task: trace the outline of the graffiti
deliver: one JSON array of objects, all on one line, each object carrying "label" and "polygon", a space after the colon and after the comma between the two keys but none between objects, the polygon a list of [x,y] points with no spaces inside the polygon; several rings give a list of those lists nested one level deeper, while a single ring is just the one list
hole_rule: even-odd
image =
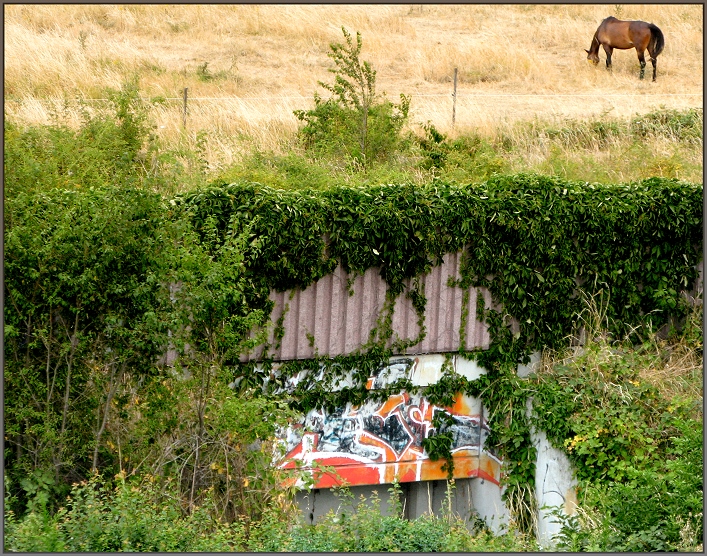
[{"label": "graffiti", "polygon": [[[491,453],[484,449],[484,443],[489,431],[483,416],[480,400],[458,394],[452,406],[444,408],[432,405],[423,396],[402,392],[381,402],[369,400],[360,406],[349,405],[331,412],[320,409],[311,411],[283,435],[287,454],[282,467],[291,469],[298,464],[332,466],[336,473],[322,474],[314,485],[323,488],[346,481],[349,485],[379,484],[383,483],[441,479],[446,478],[446,472],[441,471],[442,461],[431,461],[422,447],[422,441],[435,431],[432,420],[437,412],[444,411],[453,417],[451,423],[444,425],[441,432],[451,431],[453,439],[451,452],[455,460],[455,478],[482,477],[498,483],[500,475],[500,461]],[[393,359],[369,378],[368,387],[372,389],[382,388],[398,379],[413,377],[424,356],[416,358]]]}]

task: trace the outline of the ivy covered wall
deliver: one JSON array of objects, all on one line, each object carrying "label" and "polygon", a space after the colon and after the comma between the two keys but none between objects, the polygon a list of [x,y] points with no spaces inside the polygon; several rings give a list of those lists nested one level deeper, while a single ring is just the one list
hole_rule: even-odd
[{"label": "ivy covered wall", "polygon": [[[214,217],[223,233],[248,227],[251,238],[245,257],[252,286],[252,302],[268,305],[267,292],[306,287],[341,265],[354,275],[376,267],[387,284],[390,298],[398,296],[409,282],[442,262],[443,254],[465,252],[457,285],[488,287],[496,303],[521,324],[511,343],[516,356],[561,343],[573,326],[580,304],[578,288],[591,295],[602,288],[611,294],[607,317],[619,332],[649,321],[657,328],[682,314],[680,291],[693,288],[702,251],[702,185],[657,178],[629,184],[605,185],[569,182],[541,175],[498,176],[480,185],[457,185],[435,182],[423,188],[409,185],[385,185],[363,188],[336,188],[326,191],[280,191],[258,184],[214,185],[178,198],[175,203],[191,212],[197,228]],[[425,297],[415,294],[414,284],[408,291],[419,311],[424,313]],[[487,313],[498,340],[504,335],[502,322]]]}]

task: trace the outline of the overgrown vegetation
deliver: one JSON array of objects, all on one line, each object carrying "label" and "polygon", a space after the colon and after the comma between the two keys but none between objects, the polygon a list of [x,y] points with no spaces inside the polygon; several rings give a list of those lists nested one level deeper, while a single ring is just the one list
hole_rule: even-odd
[{"label": "overgrown vegetation", "polygon": [[297,552],[487,552],[503,550],[530,551],[538,548],[533,539],[515,532],[494,537],[480,520],[469,527],[455,515],[448,513],[438,516],[426,515],[415,520],[403,519],[404,510],[399,486],[393,483],[388,490],[390,497],[387,508],[383,508],[377,492],[368,500],[356,499],[346,487],[340,487],[337,494],[341,503],[336,511],[330,510],[316,525],[299,525],[289,528],[273,523],[263,532],[268,540],[262,545],[265,550]]},{"label": "overgrown vegetation", "polygon": [[[306,149],[296,141],[290,141],[287,155],[256,150],[241,157],[236,164],[215,172],[214,179],[223,182],[252,181],[297,191],[304,185],[321,190],[334,186],[376,185],[382,183],[409,183],[422,186],[434,179],[459,183],[479,182],[499,174],[530,172],[576,181],[618,183],[654,177],[676,178],[698,182],[702,181],[702,136],[703,114],[701,109],[674,110],[662,109],[625,120],[606,118],[586,121],[568,120],[563,125],[540,120],[529,124],[519,123],[509,128],[499,130],[492,136],[476,133],[469,133],[452,138],[427,122],[418,130],[402,129],[399,140],[391,144],[394,148],[384,160],[360,169],[341,151]],[[316,131],[323,131],[324,119]]]},{"label": "overgrown vegetation", "polygon": [[[424,295],[412,281],[448,252],[466,251],[459,287],[486,286],[504,311],[480,307],[493,335],[490,350],[462,354],[478,360],[489,372],[474,383],[449,374],[422,393],[443,406],[457,390],[482,397],[491,411],[491,443],[508,462],[507,493],[512,503],[529,509],[535,457],[524,402],[532,394],[540,404],[539,415],[565,416],[561,423],[539,421],[576,463],[587,509],[563,529],[562,547],[585,549],[671,549],[696,545],[703,486],[693,478],[697,469],[694,396],[663,400],[658,389],[635,371],[660,360],[665,350],[644,340],[660,328],[676,330],[692,315],[680,292],[693,286],[701,253],[702,186],[660,177],[613,185],[531,174],[508,175],[497,145],[472,138],[449,140],[429,125],[426,138],[400,142],[392,104],[369,102],[367,116],[387,122],[386,132],[366,123],[367,139],[352,151],[333,136],[331,115],[341,110],[360,141],[361,106],[350,95],[355,72],[339,65],[333,100],[317,103],[307,122],[321,148],[277,160],[257,152],[263,178],[278,177],[282,190],[255,183],[217,179],[176,197],[174,180],[200,185],[210,179],[200,150],[168,151],[154,138],[135,82],[111,93],[111,113],[87,114],[78,131],[62,125],[23,128],[6,120],[5,165],[5,545],[14,550],[344,550],[352,536],[361,540],[358,550],[386,550],[403,546],[411,550],[532,549],[532,541],[469,535],[455,520],[424,519],[411,525],[395,514],[385,521],[361,505],[348,519],[333,514],[312,529],[296,524],[292,491],[281,487],[285,475],[272,465],[276,432],[299,410],[363,399],[368,368],[392,354],[386,318],[360,354],[324,363],[340,371],[357,370],[360,385],[338,393],[327,387],[337,376],[332,370],[313,389],[307,380],[290,397],[260,396],[263,376],[237,360],[240,353],[261,341],[271,308],[268,291],[307,286],[340,264],[356,273],[377,266],[389,286],[389,302],[399,295],[411,294],[419,311],[424,311]],[[640,348],[588,343],[583,354],[553,371],[558,380],[521,381],[514,370],[533,350],[561,347],[582,309],[578,286],[590,296],[611,292],[604,309],[606,332]],[[631,121],[634,142],[652,135],[695,146],[702,112],[659,113]],[[651,519],[625,511],[625,496],[642,504],[654,492]],[[338,181],[327,178],[341,156],[363,160]],[[584,142],[623,133],[593,128],[587,138],[559,134],[551,140]],[[357,60],[361,48],[347,34],[339,59]],[[394,153],[419,165],[418,180],[396,166]],[[531,532],[529,517],[518,514],[515,524],[522,533]],[[304,368],[296,363],[282,367],[281,381]],[[686,326],[681,342],[697,343],[694,326]],[[373,85],[374,72],[361,65],[364,86]],[[381,157],[365,153],[383,138]],[[244,176],[249,169],[232,168],[221,175]],[[380,185],[384,175],[403,185]],[[308,177],[316,175],[319,187],[309,187]],[[397,382],[390,390],[415,387]],[[512,153],[513,139],[500,143]]]},{"label": "overgrown vegetation", "polygon": [[[253,223],[252,235],[260,240],[247,256],[254,281],[259,280],[263,300],[270,288],[281,290],[306,286],[331,271],[339,260],[348,271],[361,272],[375,266],[387,282],[391,296],[402,294],[408,281],[426,270],[445,253],[468,249],[459,286],[487,286],[504,312],[484,308],[482,315],[489,324],[493,343],[486,351],[464,354],[478,360],[489,373],[472,383],[448,374],[438,384],[420,390],[434,403],[449,405],[449,395],[460,390],[483,398],[490,411],[491,442],[504,457],[516,463],[507,476],[508,493],[525,492],[533,480],[535,455],[524,411],[529,388],[515,374],[516,366],[535,350],[562,345],[583,306],[575,293],[578,284],[591,296],[602,288],[612,292],[607,308],[613,335],[622,336],[638,325],[653,330],[676,323],[689,309],[679,292],[694,283],[700,253],[701,211],[701,187],[669,180],[651,179],[637,184],[609,185],[575,183],[538,176],[498,176],[480,185],[458,186],[438,181],[427,187],[385,186],[363,188],[333,188],[320,194],[314,191],[284,192],[253,184],[216,186],[180,198],[191,209],[196,227],[214,215],[225,232],[232,215]],[[330,407],[359,402],[371,394],[364,388],[371,369],[395,353],[388,345],[391,331],[382,327],[357,355],[284,364],[268,387],[279,388],[287,378],[323,365],[331,371],[314,381],[301,380],[293,393],[300,411],[323,405]],[[355,371],[354,385],[339,392],[331,388],[341,372]],[[260,381],[250,365],[240,370],[244,385]],[[416,387],[399,381],[377,395]],[[274,237],[267,231],[273,229],[282,230]],[[509,325],[514,318],[518,323],[516,331]]]},{"label": "overgrown vegetation", "polygon": [[[567,453],[576,470],[580,506],[577,513],[569,517],[558,512],[555,517],[563,524],[557,548],[572,551],[608,552],[701,551],[703,535],[703,458],[702,393],[699,388],[703,352],[701,306],[696,306],[684,328],[666,341],[652,336],[637,344],[613,340],[606,332],[606,295],[602,292],[589,301],[584,321],[587,341],[581,347],[554,354],[555,363],[542,370],[534,379],[534,411],[536,421],[554,445]],[[664,385],[655,381],[663,369],[670,369],[674,381],[681,380],[682,388],[666,390]],[[682,352],[678,363],[673,355]]]}]

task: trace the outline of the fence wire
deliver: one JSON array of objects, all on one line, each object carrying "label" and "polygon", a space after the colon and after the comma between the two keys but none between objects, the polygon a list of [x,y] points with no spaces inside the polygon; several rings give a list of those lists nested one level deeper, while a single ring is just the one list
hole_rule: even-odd
[{"label": "fence wire", "polygon": [[[562,97],[592,98],[596,97],[597,93],[469,93],[456,93],[457,99],[464,98],[529,98]],[[287,100],[309,100],[312,96],[300,96],[252,97],[188,97],[188,101],[219,101],[226,102],[269,101],[275,103]],[[615,93],[611,94],[602,94],[601,97],[614,97],[623,98],[628,97],[645,98],[668,97],[702,97],[703,93]],[[156,96],[151,98],[141,97],[143,102],[154,102],[175,101],[184,102],[184,97],[166,97]],[[411,98],[453,98],[454,93],[441,93],[439,94],[411,94]],[[106,98],[81,98],[76,100],[83,102],[107,102],[111,100]],[[46,103],[54,103],[62,99],[31,99],[31,102]],[[27,99],[5,98],[5,102],[12,102],[19,103],[26,102]]]}]

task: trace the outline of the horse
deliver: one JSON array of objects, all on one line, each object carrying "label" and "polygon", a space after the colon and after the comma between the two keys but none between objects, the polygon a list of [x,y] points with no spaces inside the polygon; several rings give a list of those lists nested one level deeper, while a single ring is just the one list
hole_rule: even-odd
[{"label": "horse", "polygon": [[611,16],[603,20],[595,33],[589,50],[585,50],[589,62],[597,65],[600,61],[598,56],[599,46],[603,47],[607,56],[606,63],[607,69],[611,71],[611,57],[614,49],[626,49],[635,48],[640,62],[640,79],[644,79],[645,61],[644,52],[647,48],[653,67],[653,76],[652,81],[656,82],[656,58],[662,51],[664,47],[664,37],[662,32],[656,25],[642,21],[623,21]]}]

